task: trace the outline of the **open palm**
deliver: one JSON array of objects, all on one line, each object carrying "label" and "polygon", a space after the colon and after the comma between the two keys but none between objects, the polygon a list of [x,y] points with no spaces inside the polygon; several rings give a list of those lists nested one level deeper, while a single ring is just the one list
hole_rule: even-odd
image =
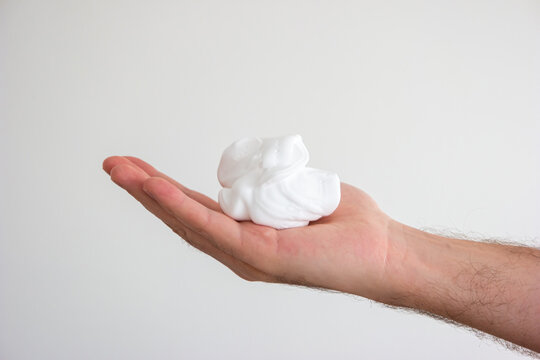
[{"label": "open palm", "polygon": [[381,284],[387,283],[388,231],[391,221],[367,194],[349,184],[341,183],[341,201],[335,212],[303,227],[278,230],[247,221],[237,222],[223,213],[218,203],[207,196],[187,188],[138,158],[115,156],[105,159],[103,169],[110,175],[112,180],[127,191],[144,206],[190,244],[218,260],[244,279],[251,281],[280,282],[325,288],[352,293],[378,300],[386,296],[391,289]]}]

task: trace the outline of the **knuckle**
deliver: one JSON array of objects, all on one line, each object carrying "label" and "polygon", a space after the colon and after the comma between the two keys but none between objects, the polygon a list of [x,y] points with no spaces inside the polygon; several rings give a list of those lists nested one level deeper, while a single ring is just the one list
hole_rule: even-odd
[{"label": "knuckle", "polygon": [[211,217],[209,216],[205,216],[203,220],[199,223],[196,224],[192,226],[193,231],[194,231],[199,234],[205,238],[209,238],[210,237],[209,230],[212,225],[211,222]]},{"label": "knuckle", "polygon": [[182,238],[186,240],[187,236],[186,237],[187,233],[185,229],[179,228],[181,227],[174,226],[170,228],[173,229],[171,230]]}]

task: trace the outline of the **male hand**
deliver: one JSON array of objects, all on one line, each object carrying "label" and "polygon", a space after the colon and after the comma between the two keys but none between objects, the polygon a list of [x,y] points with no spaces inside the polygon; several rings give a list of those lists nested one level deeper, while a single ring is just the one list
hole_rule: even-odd
[{"label": "male hand", "polygon": [[391,247],[389,240],[389,230],[395,223],[378,208],[374,201],[364,192],[350,185],[341,183],[341,201],[335,212],[303,227],[278,230],[265,226],[255,224],[250,221],[238,222],[224,214],[217,202],[204,195],[185,187],[138,158],[114,156],[106,159],[103,164],[104,170],[110,174],[112,180],[127,191],[145,207],[190,244],[221,262],[242,278],[251,281],[279,282],[331,289],[359,295],[379,301],[388,302],[396,288],[387,270]]},{"label": "male hand", "polygon": [[185,187],[138,158],[114,156],[106,159],[102,165],[113,181],[126,190],[150,211],[190,244],[218,260],[244,279],[251,281],[279,282],[331,289],[358,295],[389,304],[417,309],[438,315],[489,333],[535,351],[540,351],[540,250],[531,248],[453,239],[426,233],[396,222],[383,213],[368,195],[351,185],[341,183],[341,201],[335,212],[303,227],[278,230],[248,222],[237,222],[223,213],[218,203],[204,195]]}]

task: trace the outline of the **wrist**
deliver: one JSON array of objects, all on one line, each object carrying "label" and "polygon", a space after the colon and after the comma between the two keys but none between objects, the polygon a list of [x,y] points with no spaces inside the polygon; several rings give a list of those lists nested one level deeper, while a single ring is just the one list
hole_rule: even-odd
[{"label": "wrist", "polygon": [[460,240],[447,238],[428,233],[392,220],[389,222],[388,237],[388,246],[385,273],[391,288],[383,302],[395,306],[415,308],[431,311],[432,300],[429,293],[435,288],[441,288],[444,282],[448,280],[448,276],[453,262],[459,260],[455,248]]}]

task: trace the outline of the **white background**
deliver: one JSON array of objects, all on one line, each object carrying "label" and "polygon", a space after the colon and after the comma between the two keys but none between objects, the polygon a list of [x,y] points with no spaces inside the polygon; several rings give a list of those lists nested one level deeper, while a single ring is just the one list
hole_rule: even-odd
[{"label": "white background", "polygon": [[518,359],[524,357],[486,339],[480,340],[471,332],[416,314],[393,310],[360,298],[293,287],[244,282],[219,263],[189,247],[108,178],[101,168],[102,159],[112,154],[140,156],[187,185],[216,197],[219,188],[215,173],[222,150],[238,137],[301,134],[311,154],[311,166],[336,171],[344,181],[365,189],[393,217],[412,226],[454,230],[482,237],[494,236],[531,244],[540,233],[540,2],[534,1],[45,1],[2,0],[0,6],[0,359],[198,359],[221,358],[256,359]]}]

